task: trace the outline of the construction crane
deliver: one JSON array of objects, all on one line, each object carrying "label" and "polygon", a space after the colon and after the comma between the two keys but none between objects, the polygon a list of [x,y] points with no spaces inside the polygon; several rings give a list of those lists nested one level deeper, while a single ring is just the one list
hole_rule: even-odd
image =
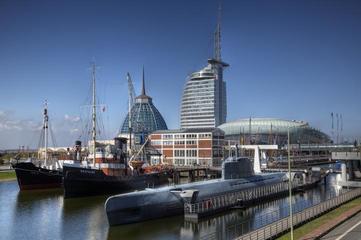
[{"label": "construction crane", "polygon": [[134,159],[136,159],[143,150],[144,148],[147,144],[149,140],[148,136],[146,140],[144,143],[141,147],[136,154],[132,155],[128,162],[129,166],[133,172],[134,167],[132,165],[132,161],[133,163]]},{"label": "construction crane", "polygon": [[133,84],[131,77],[129,73],[127,73],[128,89],[128,97],[129,95],[128,102],[129,105],[127,106],[131,108],[133,106],[135,99],[135,92]]},{"label": "construction crane", "polygon": [[127,73],[128,89],[128,119],[129,137],[129,147],[130,155],[132,152],[132,142],[131,138],[132,132],[132,108],[135,101],[135,92],[131,77],[129,73]]}]

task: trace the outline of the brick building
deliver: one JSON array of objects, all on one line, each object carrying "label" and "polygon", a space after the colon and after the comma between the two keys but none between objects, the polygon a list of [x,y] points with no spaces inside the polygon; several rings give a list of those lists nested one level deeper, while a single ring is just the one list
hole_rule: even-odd
[{"label": "brick building", "polygon": [[[177,166],[192,166],[196,165],[205,166],[221,166],[221,161],[223,156],[224,136],[224,132],[217,128],[200,128],[198,129],[195,128],[191,129],[161,130],[153,132],[150,136],[150,145],[163,154],[160,160],[164,163],[173,164]],[[153,165],[159,163],[159,158],[151,159]]]}]

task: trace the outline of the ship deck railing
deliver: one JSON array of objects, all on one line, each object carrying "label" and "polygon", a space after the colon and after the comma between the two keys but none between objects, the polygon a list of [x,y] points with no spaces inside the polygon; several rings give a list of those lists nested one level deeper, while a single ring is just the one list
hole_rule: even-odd
[{"label": "ship deck railing", "polygon": [[[244,207],[248,204],[255,202],[260,201],[267,198],[275,197],[283,193],[288,192],[288,185],[290,184],[287,181],[279,183],[261,186],[252,188],[244,189],[240,191],[231,192],[204,199],[200,201],[194,203],[186,202],[184,205],[184,214],[185,220],[190,221],[197,222],[199,219],[225,211],[235,207]],[[315,179],[305,183],[302,183],[297,181],[292,183],[292,189],[297,190],[303,187],[314,184],[319,181]]]}]

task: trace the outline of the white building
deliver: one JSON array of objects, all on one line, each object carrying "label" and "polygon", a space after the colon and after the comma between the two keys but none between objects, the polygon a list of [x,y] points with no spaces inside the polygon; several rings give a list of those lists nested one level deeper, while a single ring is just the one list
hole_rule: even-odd
[{"label": "white building", "polygon": [[186,83],[182,97],[180,117],[181,129],[198,128],[216,127],[227,121],[226,120],[227,113],[226,88],[226,84],[223,80],[223,68],[229,66],[227,63],[222,62],[221,58],[220,37],[220,25],[219,22],[215,36],[215,54],[214,58],[208,60],[208,65],[201,70],[193,73],[191,75]]}]

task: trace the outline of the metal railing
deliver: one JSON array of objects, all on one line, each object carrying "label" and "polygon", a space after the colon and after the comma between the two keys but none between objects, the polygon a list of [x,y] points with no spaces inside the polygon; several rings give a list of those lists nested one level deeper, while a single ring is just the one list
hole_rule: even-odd
[{"label": "metal railing", "polygon": [[[184,203],[184,209],[185,217],[194,214],[200,214],[213,211],[220,209],[228,208],[236,206],[242,206],[242,204],[247,202],[252,201],[287,191],[288,189],[288,182],[282,182],[280,183],[241,190],[241,191],[232,192],[216,196],[194,203]],[[304,186],[301,182],[296,181],[292,183],[292,189]],[[310,182],[307,182],[307,185],[314,184],[318,180],[314,180]]]},{"label": "metal railing", "polygon": [[[297,225],[310,220],[332,209],[361,195],[361,188],[357,188],[359,189],[352,190],[330,199],[303,210],[293,215],[293,224]],[[239,240],[256,240],[269,239],[280,234],[289,230],[290,226],[290,220],[288,216],[284,218],[279,220],[258,229],[243,235],[237,238]]]},{"label": "metal railing", "polygon": [[[285,201],[285,199],[279,199],[269,202],[267,201],[258,205],[248,208],[243,209],[242,212],[243,215],[248,217],[241,221],[227,226],[223,232],[214,231],[203,236],[199,239],[234,239],[244,234],[248,233],[272,223],[288,216],[289,216],[289,210],[288,201]],[[335,192],[329,192],[324,198],[318,195],[314,196],[310,199],[298,200],[294,199],[294,203],[292,204],[293,212],[295,213],[303,211],[305,209],[337,196],[350,190],[342,189],[336,190],[335,188]],[[267,210],[268,206],[275,206],[275,205],[279,206],[275,209],[272,208]],[[260,209],[262,209],[262,214],[258,214]],[[256,219],[250,216],[254,216],[257,215]],[[228,215],[222,215],[225,217]]]}]

